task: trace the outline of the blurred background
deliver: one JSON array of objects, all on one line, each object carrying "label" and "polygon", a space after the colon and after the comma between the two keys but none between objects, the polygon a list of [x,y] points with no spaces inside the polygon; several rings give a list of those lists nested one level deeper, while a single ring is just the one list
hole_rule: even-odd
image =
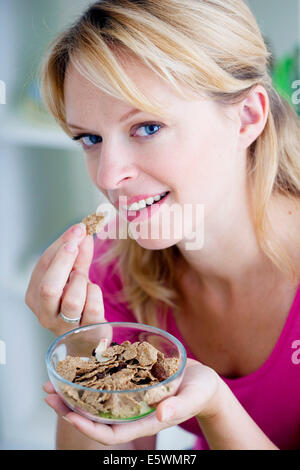
[{"label": "blurred background", "polygon": [[[66,136],[43,109],[40,99],[36,76],[37,69],[46,46],[66,25],[73,21],[92,1],[82,0],[0,0],[0,213],[1,220],[0,307],[0,449],[53,449],[55,445],[56,414],[45,404],[42,386],[48,379],[45,364],[45,353],[54,336],[40,326],[34,315],[25,304],[24,297],[33,268],[44,250],[71,225],[81,220],[85,215],[94,211],[103,199],[89,179],[79,147]],[[291,102],[293,80],[299,80],[300,0],[247,0],[257,19],[273,57],[271,72],[276,89]],[[190,449],[194,440],[192,435],[176,427],[159,433],[158,449]],[[298,106],[294,104],[296,111],[300,114]]]}]

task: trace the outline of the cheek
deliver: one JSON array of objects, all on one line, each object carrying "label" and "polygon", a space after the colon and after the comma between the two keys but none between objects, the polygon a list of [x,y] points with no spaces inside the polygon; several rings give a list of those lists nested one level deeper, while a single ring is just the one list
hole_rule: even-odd
[{"label": "cheek", "polygon": [[95,185],[97,182],[97,172],[98,164],[97,159],[92,159],[91,157],[87,157],[85,154],[85,163],[87,170],[88,174],[90,178],[93,182]]},{"label": "cheek", "polygon": [[[99,192],[98,177],[98,159],[96,158],[92,158],[89,156],[88,158],[85,154],[85,163],[90,180],[91,180]],[[101,188],[101,193],[108,199],[109,199],[108,192],[102,189]]]},{"label": "cheek", "polygon": [[176,179],[176,183],[185,202],[188,203],[196,202],[211,205],[219,201],[234,183],[236,176],[236,148],[233,140],[222,128],[212,133],[212,126],[205,130],[195,131],[187,136],[183,136],[178,140],[178,144],[173,151],[174,163],[169,171],[170,178]]}]

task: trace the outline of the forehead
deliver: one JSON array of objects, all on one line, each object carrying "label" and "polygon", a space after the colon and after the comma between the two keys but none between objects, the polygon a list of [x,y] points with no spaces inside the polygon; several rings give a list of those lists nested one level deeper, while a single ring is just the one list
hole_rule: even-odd
[{"label": "forehead", "polygon": [[[79,107],[82,112],[82,108],[87,108],[100,106],[104,112],[107,108],[111,111],[118,108],[119,112],[132,108],[132,105],[121,98],[119,99],[102,90],[90,81],[77,70],[73,64],[69,64],[67,68],[64,85],[64,98],[67,115],[76,112]],[[151,102],[156,101],[165,108],[170,108],[179,99],[171,88],[171,86],[162,80],[153,72],[145,66],[131,62],[130,64],[126,64],[126,72],[135,85]]]},{"label": "forehead", "polygon": [[[69,63],[66,73],[64,85],[64,97],[67,119],[68,122],[76,122],[84,120],[91,120],[96,115],[107,118],[114,119],[132,109],[133,105],[124,99],[119,99],[102,90],[81,74],[73,64]],[[146,65],[128,56],[121,59],[121,65],[135,85],[151,102],[156,102],[172,116],[172,113],[182,112],[182,107],[187,104],[187,100],[195,100],[195,98],[187,88],[181,87],[187,97],[180,97],[170,83],[160,77]],[[205,98],[199,96],[202,101]]]}]

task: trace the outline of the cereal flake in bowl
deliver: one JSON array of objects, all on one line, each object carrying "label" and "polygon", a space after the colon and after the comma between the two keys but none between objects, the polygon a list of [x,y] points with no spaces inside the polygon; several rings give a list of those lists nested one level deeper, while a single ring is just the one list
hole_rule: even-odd
[{"label": "cereal flake in bowl", "polygon": [[57,338],[48,350],[46,360],[49,377],[56,391],[70,409],[96,422],[114,424],[137,420],[149,415],[155,412],[156,405],[165,398],[175,394],[181,382],[186,361],[186,352],[181,343],[173,336],[161,329],[137,323],[117,322],[106,322],[77,328]]}]

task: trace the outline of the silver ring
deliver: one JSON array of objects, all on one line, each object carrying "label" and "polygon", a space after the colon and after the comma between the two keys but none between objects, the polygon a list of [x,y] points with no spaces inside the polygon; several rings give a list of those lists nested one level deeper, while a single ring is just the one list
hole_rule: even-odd
[{"label": "silver ring", "polygon": [[81,316],[77,318],[70,318],[66,316],[61,312],[59,314],[63,320],[65,322],[69,324],[75,324],[80,322]]}]

